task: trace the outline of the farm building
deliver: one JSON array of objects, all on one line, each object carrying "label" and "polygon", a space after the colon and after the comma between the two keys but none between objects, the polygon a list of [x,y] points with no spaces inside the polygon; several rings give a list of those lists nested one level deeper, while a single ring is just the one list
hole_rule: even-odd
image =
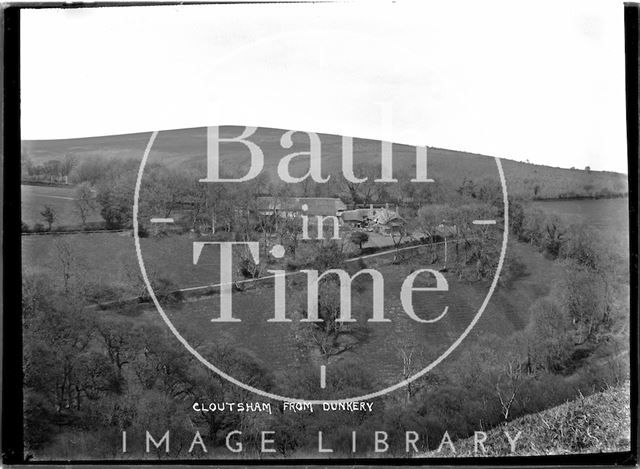
[{"label": "farm building", "polygon": [[[258,197],[257,202],[258,210],[261,215],[269,215],[276,214],[283,218],[294,217],[302,215],[315,216],[340,216],[347,207],[340,198],[306,197]],[[305,212],[302,208],[306,205],[307,209]]]},{"label": "farm building", "polygon": [[355,209],[353,210],[348,210],[341,213],[341,219],[343,223],[354,228],[361,228],[366,226],[368,222],[369,218],[369,209]]},{"label": "farm building", "polygon": [[341,219],[344,224],[357,228],[368,228],[372,231],[374,230],[385,234],[389,234],[399,229],[407,223],[399,214],[397,207],[391,209],[388,204],[383,207],[374,208],[372,204],[369,208],[360,208],[352,210],[347,210],[342,213]]}]

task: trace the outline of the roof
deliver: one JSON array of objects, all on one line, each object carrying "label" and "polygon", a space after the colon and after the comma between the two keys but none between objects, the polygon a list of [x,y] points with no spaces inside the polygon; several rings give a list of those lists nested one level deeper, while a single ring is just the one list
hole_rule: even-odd
[{"label": "roof", "polygon": [[362,214],[360,210],[349,210],[342,213],[342,217],[343,221],[351,221],[362,222],[365,218],[363,214]]},{"label": "roof", "polygon": [[390,223],[395,224],[406,223],[406,221],[395,211],[385,208],[366,209],[361,208],[357,209],[344,211],[341,216],[344,221],[354,221],[361,222],[367,219],[371,219],[382,226]]},{"label": "roof", "polygon": [[436,227],[435,232],[437,234],[441,236],[455,236],[457,233],[457,226],[455,225],[449,225],[441,224]]},{"label": "roof", "polygon": [[[346,209],[346,205],[338,198],[308,197],[257,197],[258,210],[265,211],[273,211],[271,210],[290,212],[298,212],[310,215],[322,215],[327,216],[332,215],[336,215],[338,211],[342,211]],[[302,205],[307,205],[307,209],[304,213],[302,209]]]}]

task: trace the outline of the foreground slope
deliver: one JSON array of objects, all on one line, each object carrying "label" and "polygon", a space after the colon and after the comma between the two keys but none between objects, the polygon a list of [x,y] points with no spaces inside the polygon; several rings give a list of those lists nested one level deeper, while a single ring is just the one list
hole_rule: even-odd
[{"label": "foreground slope", "polygon": [[[501,427],[488,431],[485,444],[486,456],[534,456],[585,453],[619,452],[630,451],[630,382],[626,383],[586,397],[577,399],[556,407],[534,414],[527,415],[512,421]],[[481,448],[475,451],[474,437],[454,442],[457,457],[474,456],[483,456]],[[516,444],[516,450],[513,454],[507,438],[503,436],[506,431],[513,439],[521,431],[521,435]],[[434,451],[425,455],[430,457],[453,456],[445,445],[441,452]]]}]

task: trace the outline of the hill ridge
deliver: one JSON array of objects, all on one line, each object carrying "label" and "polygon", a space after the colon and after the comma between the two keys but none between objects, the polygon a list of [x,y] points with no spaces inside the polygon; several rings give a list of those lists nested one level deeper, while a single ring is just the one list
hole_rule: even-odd
[{"label": "hill ridge", "polygon": [[[535,164],[500,157],[510,194],[521,197],[540,199],[621,197],[628,194],[627,175],[615,172],[562,168]],[[63,160],[66,155],[73,155],[78,161],[93,157],[140,160],[148,141],[149,132],[141,133],[54,140],[26,140],[22,142],[23,160],[30,159],[32,164],[42,164],[49,160]],[[498,183],[498,176],[493,156],[451,149],[428,147],[429,176],[455,190],[471,178],[475,182],[490,179]],[[163,131],[157,136],[149,159],[175,168],[206,161],[206,126]],[[259,128],[248,139],[260,146],[265,156],[263,171],[276,180],[278,161],[292,152],[309,150],[309,141],[302,131],[293,135],[291,148],[283,148],[279,141],[285,129]],[[340,175],[342,171],[342,136],[318,133],[321,144],[323,174]],[[381,141],[353,137],[353,156],[356,173],[368,166],[379,168],[381,157]],[[415,167],[415,146],[393,143],[394,175],[403,171],[410,174]],[[221,153],[221,164],[242,170],[249,166],[248,152],[243,144],[227,145]],[[294,159],[291,166],[292,175],[301,176],[307,171],[308,161],[303,157]],[[224,138],[239,135],[238,127],[220,126],[220,136]]]}]

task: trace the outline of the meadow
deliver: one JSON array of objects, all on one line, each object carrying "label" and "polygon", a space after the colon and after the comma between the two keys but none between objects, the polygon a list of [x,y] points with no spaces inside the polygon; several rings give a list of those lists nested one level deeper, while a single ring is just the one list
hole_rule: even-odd
[{"label": "meadow", "polygon": [[[56,220],[53,224],[53,228],[63,226],[76,225],[80,225],[80,219],[75,210],[74,201],[76,197],[74,186],[67,187],[36,185],[21,185],[21,207],[22,221],[33,227],[34,224],[39,223],[46,225],[41,213],[46,205],[52,207],[57,215]],[[99,222],[103,220],[97,211],[90,214],[87,218],[87,222]]]},{"label": "meadow", "polygon": [[[368,260],[369,266],[381,270],[385,281],[385,309],[393,320],[391,324],[368,325],[361,330],[361,340],[358,346],[342,356],[354,360],[365,360],[379,369],[380,385],[398,379],[399,359],[397,349],[401,343],[420,345],[423,362],[427,363],[441,353],[461,332],[478,309],[488,289],[488,282],[461,282],[450,273],[446,273],[450,288],[449,294],[415,294],[416,312],[422,317],[434,317],[448,305],[450,313],[437,324],[418,324],[408,318],[400,306],[399,293],[402,281],[413,270],[420,268],[440,268],[442,264],[430,265],[426,247],[405,252],[403,263],[393,264],[391,255]],[[314,361],[314,357],[299,357],[299,346],[295,336],[298,331],[287,324],[267,324],[267,319],[273,316],[273,280],[263,280],[255,287],[233,293],[234,315],[242,319],[242,325],[216,325],[210,321],[219,314],[219,298],[217,294],[181,304],[166,305],[167,313],[193,343],[223,343],[242,351],[266,368],[284,369],[289,359],[295,356],[300,366],[305,366]],[[114,287],[113,298],[140,295],[139,267],[136,260],[133,239],[131,233],[95,233],[40,237],[23,237],[23,260],[28,272],[48,275],[55,281],[60,278],[60,259],[56,245],[65,245],[75,262],[78,276],[95,284]],[[511,239],[507,252],[525,267],[509,285],[498,287],[483,316],[464,344],[474,341],[476,337],[491,335],[505,338],[525,328],[531,321],[529,306],[538,299],[547,296],[562,277],[562,266],[544,257],[535,247]],[[185,234],[140,239],[146,266],[150,276],[166,278],[174,288],[187,288],[219,283],[218,252],[205,251],[197,265],[191,263],[193,237]],[[539,204],[545,206],[555,204],[554,211],[576,223],[606,230],[623,231],[629,222],[620,209],[626,206],[625,198],[616,200],[544,202]],[[364,323],[371,310],[371,281],[358,281],[354,297],[354,316]],[[291,275],[287,292],[288,314],[293,314],[305,292],[303,275]],[[158,324],[158,315],[153,307],[146,307],[137,320]],[[604,215],[608,220],[598,225]]]},{"label": "meadow", "polygon": [[[384,276],[385,315],[393,321],[389,323],[373,324],[364,322],[370,317],[372,308],[372,287],[370,279],[355,282],[353,297],[353,317],[358,319],[357,327],[361,327],[358,345],[352,349],[331,359],[327,368],[329,374],[333,364],[343,359],[360,365],[365,369],[374,370],[378,386],[387,386],[398,381],[402,374],[402,360],[398,352],[403,346],[416,347],[416,367],[419,362],[423,368],[441,354],[462,332],[476,313],[488,291],[489,282],[468,283],[459,281],[450,273],[445,274],[449,284],[449,292],[443,293],[422,292],[413,294],[416,314],[423,318],[435,318],[448,306],[448,313],[442,320],[432,324],[419,324],[410,319],[402,309],[399,295],[402,282],[410,272],[418,268],[439,269],[439,265],[428,264],[426,250],[421,248],[408,254],[409,263],[391,264],[392,256],[381,260],[375,266]],[[266,322],[274,314],[272,281],[267,281],[264,286],[233,295],[234,316],[241,319],[243,323],[229,324],[212,323],[211,318],[219,316],[219,297],[215,295],[184,305],[166,305],[165,311],[187,339],[196,344],[212,342],[226,345],[243,352],[265,368],[275,371],[278,376],[292,366],[310,367],[315,370],[322,361],[312,354],[301,354],[296,337],[300,332],[294,323],[276,324]],[[515,332],[523,330],[530,321],[528,306],[537,299],[549,293],[553,286],[562,276],[561,268],[545,258],[532,247],[519,243],[509,245],[509,250],[526,265],[526,270],[506,287],[498,287],[478,324],[459,348],[463,350],[479,338],[490,336],[505,339]],[[295,311],[304,300],[306,293],[303,274],[292,277],[287,297],[287,317],[297,317]],[[155,309],[150,309],[143,314],[149,319],[156,315]],[[440,367],[447,367],[446,361]]]},{"label": "meadow", "polygon": [[628,242],[629,228],[629,201],[627,197],[617,199],[585,200],[565,200],[541,201],[533,203],[533,207],[537,208],[549,214],[557,215],[568,223],[573,223],[594,229],[601,235],[613,239],[620,239]]},{"label": "meadow", "polygon": [[[461,333],[477,311],[488,290],[489,282],[461,282],[451,273],[444,273],[449,283],[449,293],[414,293],[415,312],[422,318],[436,317],[448,305],[449,313],[436,324],[417,324],[402,311],[399,295],[402,282],[410,272],[418,268],[440,269],[441,265],[430,264],[427,247],[404,252],[405,261],[398,264],[392,263],[393,255],[380,256],[368,261],[368,267],[379,269],[385,280],[385,313],[393,322],[380,324],[366,324],[372,305],[371,280],[355,281],[353,297],[354,317],[359,319],[358,346],[339,356],[336,360],[348,359],[376,372],[379,387],[397,381],[403,365],[397,351],[404,343],[419,348],[420,362],[424,366],[441,354]],[[182,303],[163,303],[168,315],[188,340],[195,344],[215,344],[229,346],[244,353],[266,369],[281,372],[291,365],[316,368],[318,357],[300,352],[299,328],[290,324],[271,324],[266,321],[273,316],[273,280],[265,280],[244,292],[233,292],[234,316],[242,320],[242,324],[215,324],[210,320],[219,315],[219,298],[217,294]],[[76,275],[89,282],[114,288],[113,299],[140,294],[139,272],[132,237],[130,233],[96,233],[23,238],[23,259],[28,272],[48,275],[55,282],[61,282],[59,251],[50,243],[64,243],[76,263]],[[462,346],[461,350],[479,337],[490,335],[506,338],[525,327],[530,321],[528,306],[538,298],[547,295],[563,274],[560,266],[546,258],[533,247],[514,241],[508,245],[508,254],[527,267],[507,285],[497,289],[481,319]],[[219,266],[216,253],[203,254],[198,265],[192,265],[192,240],[188,235],[141,239],[147,269],[150,275],[166,277],[176,289],[219,283]],[[287,296],[288,317],[295,317],[306,294],[304,275],[295,274],[289,277]],[[163,325],[155,308],[149,304],[135,313],[135,322]],[[116,311],[108,311],[108,315],[117,315]]]}]

